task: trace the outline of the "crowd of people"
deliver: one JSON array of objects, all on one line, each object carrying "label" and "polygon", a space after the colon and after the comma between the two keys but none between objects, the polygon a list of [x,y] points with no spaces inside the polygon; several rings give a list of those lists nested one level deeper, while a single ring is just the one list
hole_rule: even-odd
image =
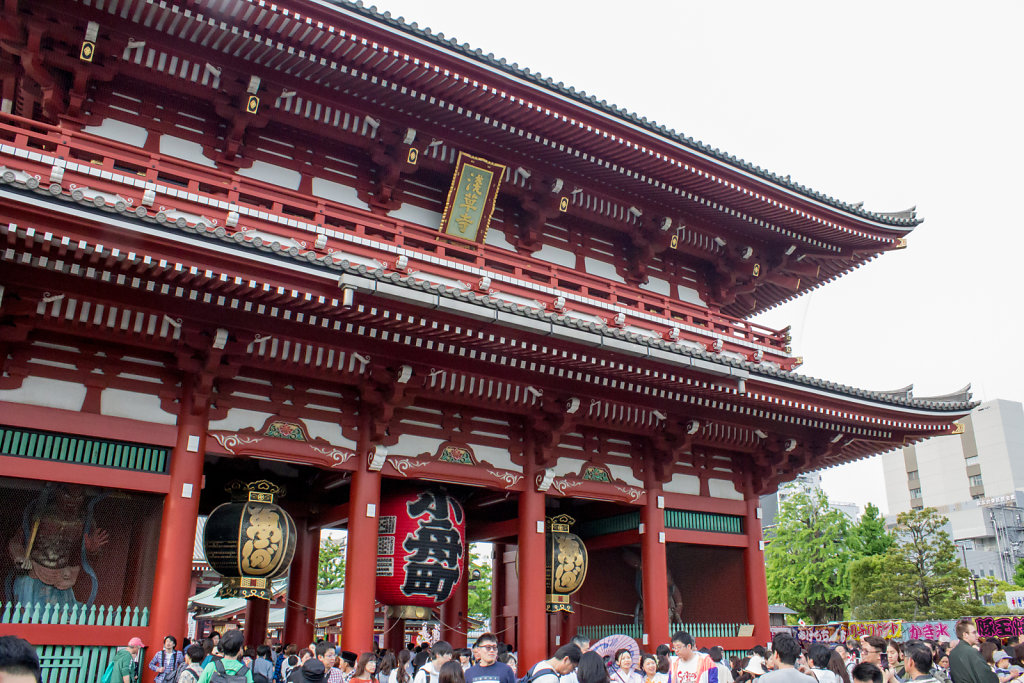
[{"label": "crowd of people", "polygon": [[[956,627],[957,643],[918,640],[896,641],[870,635],[843,643],[802,643],[790,633],[777,633],[768,649],[758,645],[741,657],[727,657],[722,647],[697,648],[694,638],[684,631],[673,634],[670,642],[637,656],[627,647],[603,656],[590,648],[590,640],[580,635],[558,648],[550,658],[532,664],[523,678],[516,678],[516,654],[493,634],[484,632],[469,648],[454,649],[447,641],[418,645],[411,643],[397,652],[379,649],[358,654],[338,649],[323,639],[300,649],[297,645],[245,647],[242,630],[232,629],[177,648],[177,639],[168,635],[148,663],[158,683],[746,683],[756,680],[760,683],[1009,683],[1024,675],[1024,645],[1015,638],[980,640],[973,620],[961,618]],[[14,636],[0,637],[0,683],[40,682],[39,658],[31,644]],[[100,683],[136,683],[141,678],[143,641],[133,637],[125,648],[116,653]]]}]

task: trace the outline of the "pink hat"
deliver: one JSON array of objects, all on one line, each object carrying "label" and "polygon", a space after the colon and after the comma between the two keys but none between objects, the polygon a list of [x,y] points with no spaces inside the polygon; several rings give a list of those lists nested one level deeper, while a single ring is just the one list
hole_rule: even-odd
[{"label": "pink hat", "polygon": [[138,647],[143,648],[145,646],[141,638],[137,637],[134,637],[129,640],[128,647]]}]

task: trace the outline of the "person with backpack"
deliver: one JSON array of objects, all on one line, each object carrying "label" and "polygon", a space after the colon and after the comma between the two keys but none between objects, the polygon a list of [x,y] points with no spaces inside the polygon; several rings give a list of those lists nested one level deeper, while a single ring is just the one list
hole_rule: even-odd
[{"label": "person with backpack", "polygon": [[172,679],[165,679],[172,683],[197,683],[202,674],[202,668],[201,663],[205,656],[205,652],[203,647],[197,643],[193,643],[186,648],[184,652],[184,661],[174,673]]},{"label": "person with backpack", "polygon": [[447,641],[440,640],[433,644],[430,649],[431,660],[418,669],[414,677],[413,683],[439,683],[440,671],[441,667],[453,658],[453,649]]},{"label": "person with backpack", "polygon": [[498,643],[495,635],[489,632],[483,634],[475,641],[474,648],[479,660],[465,671],[465,677],[466,683],[516,683],[516,676],[511,667],[504,663],[498,661]]},{"label": "person with backpack", "polygon": [[176,649],[177,639],[172,635],[167,635],[163,642],[164,648],[157,652],[149,663],[149,668],[157,673],[155,679],[155,683],[172,683],[172,676],[176,671],[182,662],[184,654]]},{"label": "person with backpack", "polygon": [[132,637],[126,648],[117,652],[101,679],[101,683],[138,683],[141,674],[139,661],[141,651],[145,646],[141,638]]},{"label": "person with backpack", "polygon": [[221,659],[216,659],[204,668],[198,683],[254,683],[252,673],[240,659],[244,640],[242,630],[235,629],[226,632],[220,639],[219,648],[223,655]]},{"label": "person with backpack", "polygon": [[583,654],[579,646],[573,643],[569,643],[558,648],[551,658],[537,663],[530,668],[527,675],[519,679],[516,683],[560,683],[560,678],[575,670]]},{"label": "person with backpack", "polygon": [[271,661],[272,653],[270,646],[263,644],[256,647],[256,657],[253,662],[252,669],[254,683],[271,683],[274,677],[274,663]]}]

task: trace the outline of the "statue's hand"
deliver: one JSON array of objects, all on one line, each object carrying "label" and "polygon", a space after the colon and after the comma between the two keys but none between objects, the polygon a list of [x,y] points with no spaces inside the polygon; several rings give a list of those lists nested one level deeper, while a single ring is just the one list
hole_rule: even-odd
[{"label": "statue's hand", "polygon": [[87,552],[96,552],[104,545],[108,543],[110,539],[109,534],[105,529],[96,529],[86,537],[85,542]]},{"label": "statue's hand", "polygon": [[33,564],[30,558],[26,557],[22,557],[17,563],[20,568],[29,572],[32,568]]}]

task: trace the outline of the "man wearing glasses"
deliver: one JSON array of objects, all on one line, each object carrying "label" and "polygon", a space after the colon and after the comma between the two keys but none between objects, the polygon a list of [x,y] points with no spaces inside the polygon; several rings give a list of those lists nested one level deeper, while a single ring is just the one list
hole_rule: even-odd
[{"label": "man wearing glasses", "polygon": [[862,638],[862,652],[861,663],[866,662],[874,665],[883,671],[889,667],[884,666],[881,657],[886,650],[886,644],[884,639],[876,635],[867,635]]},{"label": "man wearing glasses", "polygon": [[466,683],[482,682],[487,683],[516,683],[516,677],[510,665],[498,661],[498,644],[495,636],[491,633],[483,633],[473,645],[478,657],[478,662],[469,667],[465,672]]},{"label": "man wearing glasses", "polygon": [[977,628],[974,620],[966,617],[959,620],[956,625],[956,635],[959,640],[958,644],[949,654],[950,668],[950,677],[958,683],[998,683],[998,676],[987,664],[982,656],[974,647],[978,643],[979,639]]}]

